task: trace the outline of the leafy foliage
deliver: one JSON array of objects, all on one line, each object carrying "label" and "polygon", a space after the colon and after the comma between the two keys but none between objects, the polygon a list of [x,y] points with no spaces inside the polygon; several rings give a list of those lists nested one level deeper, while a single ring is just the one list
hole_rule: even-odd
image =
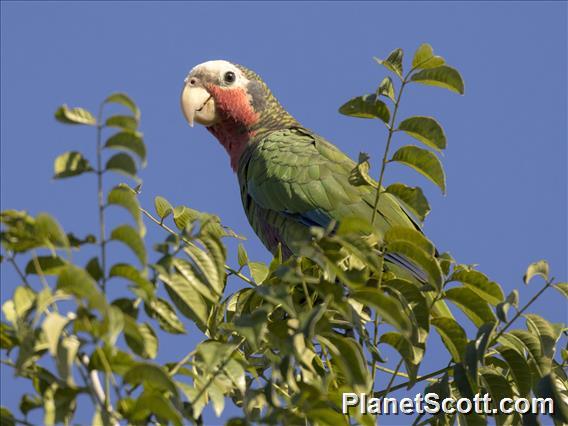
[{"label": "leafy foliage", "polygon": [[[44,424],[71,423],[81,395],[89,395],[93,404],[93,424],[203,424],[202,412],[209,403],[219,416],[229,399],[241,409],[240,417],[229,420],[227,424],[313,424],[317,425],[374,424],[373,416],[341,412],[342,392],[364,392],[383,397],[398,389],[427,385],[422,391],[457,397],[489,392],[493,398],[539,396],[555,401],[554,422],[568,422],[566,366],[568,351],[556,349],[566,334],[566,324],[554,324],[526,309],[551,286],[567,297],[567,283],[555,283],[544,260],[529,265],[523,281],[527,282],[539,274],[546,283],[522,308],[518,290],[505,297],[501,286],[470,266],[459,264],[447,253],[440,254],[422,232],[394,227],[384,235],[376,235],[370,225],[374,218],[348,218],[331,229],[312,228],[313,239],[301,248],[301,256],[286,259],[277,254],[269,265],[251,260],[242,243],[237,248],[238,269],[228,266],[225,239],[240,237],[213,215],[181,205],[175,207],[162,196],[155,197],[155,215],[140,206],[137,189],[121,183],[102,196],[103,172],[120,173],[140,182],[138,171],[146,164],[146,149],[139,128],[140,110],[126,94],[114,93],[102,103],[122,105],[128,114],[94,118],[86,109],[62,107],[55,112],[58,122],[94,126],[98,135],[96,168],[79,152],[64,153],[55,160],[55,177],[75,177],[91,171],[98,179],[100,224],[98,239],[91,235],[81,239],[65,232],[52,216],[5,209],[1,214],[3,260],[13,265],[22,283],[3,301],[1,331],[2,362],[14,368],[16,375],[31,381],[35,393],[22,395],[19,409],[25,419],[32,410],[42,410]],[[353,185],[370,185],[379,197],[395,197],[421,223],[431,209],[421,189],[396,182],[382,189],[385,167],[393,160],[416,169],[445,191],[445,176],[437,153],[446,148],[446,136],[437,119],[424,116],[408,117],[397,124],[396,115],[405,84],[424,83],[463,93],[463,80],[427,43],[415,52],[410,71],[404,74],[402,48],[377,61],[401,81],[397,89],[389,76],[383,80],[375,94],[356,97],[339,109],[344,115],[381,120],[387,125],[388,137],[378,182],[369,177],[370,156],[362,154],[350,180]],[[185,335],[192,323],[203,333],[203,341],[177,361],[161,363],[158,333]],[[419,375],[433,332],[441,338],[448,355],[437,372]],[[424,424],[485,424],[492,421],[485,415],[461,417],[439,414],[420,420]],[[413,146],[402,146],[389,158],[389,149],[395,132],[403,131],[434,151]],[[164,240],[150,248],[145,239],[143,216],[164,230]],[[107,244],[121,242],[136,258],[136,263],[106,257]],[[105,231],[105,216],[112,213],[111,205],[126,210],[132,220]],[[384,267],[385,255],[405,258],[413,275]],[[98,250],[85,266],[74,263],[70,250]],[[0,411],[2,425],[25,422],[4,406]],[[401,357],[394,371],[381,352],[388,345]],[[519,424],[520,414],[495,414],[497,424]],[[123,288],[124,295],[112,300],[106,292],[109,281]],[[227,293],[228,279],[243,283],[235,293]],[[460,311],[472,324],[460,323],[452,313]],[[376,373],[381,370],[393,376],[387,385]],[[120,150],[105,162],[102,157],[110,150]],[[102,132],[113,132],[103,144]],[[393,114],[380,97],[393,104]],[[511,308],[517,312],[510,320],[506,317]]]}]

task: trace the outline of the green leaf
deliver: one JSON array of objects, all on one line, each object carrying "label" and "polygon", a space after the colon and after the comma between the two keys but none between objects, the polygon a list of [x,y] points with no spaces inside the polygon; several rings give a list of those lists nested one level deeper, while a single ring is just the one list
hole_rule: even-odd
[{"label": "green leaf", "polygon": [[135,131],[138,126],[138,121],[135,117],[123,115],[116,115],[108,118],[105,123],[105,126],[110,127],[114,127],[129,131]]},{"label": "green leaf", "polygon": [[140,111],[135,103],[127,94],[123,93],[113,93],[105,99],[104,103],[114,103],[123,105],[130,109],[136,119],[140,119]]},{"label": "green leaf", "polygon": [[435,246],[427,239],[423,233],[415,229],[399,226],[393,226],[387,230],[384,237],[385,243],[388,244],[399,241],[405,241],[412,244],[425,252],[428,256],[434,256],[435,252]]},{"label": "green leaf", "polygon": [[166,289],[172,301],[182,314],[195,322],[202,329],[206,328],[209,316],[209,307],[203,297],[188,280],[184,279],[181,275],[166,276],[160,275],[159,277],[165,284]]},{"label": "green leaf", "polygon": [[176,334],[185,334],[186,331],[184,326],[177,316],[173,308],[169,304],[168,302],[160,298],[157,298],[145,304],[148,315],[158,321],[160,328],[169,333]]},{"label": "green leaf", "polygon": [[122,311],[119,307],[111,305],[107,311],[104,317],[102,325],[103,339],[106,344],[110,346],[114,346],[118,337],[124,328],[124,316]]},{"label": "green leaf", "polygon": [[116,277],[120,277],[128,280],[134,284],[145,295],[144,300],[148,300],[152,299],[155,291],[154,285],[138,270],[133,266],[129,264],[119,263],[112,266],[109,272],[109,278]]},{"label": "green leaf", "polygon": [[248,264],[248,256],[246,250],[243,245],[239,243],[238,246],[238,263],[241,268]]},{"label": "green leaf", "polygon": [[368,390],[368,386],[370,379],[363,352],[359,344],[354,339],[337,335],[332,333],[325,333],[327,334],[317,336],[318,341],[329,349],[334,364],[337,364],[344,376],[349,387],[352,387],[354,392],[364,392]]},{"label": "green leaf", "polygon": [[16,423],[13,415],[7,407],[1,406],[0,409],[0,423],[4,426],[14,426]]},{"label": "green leaf", "polygon": [[36,216],[35,226],[36,238],[46,241],[58,247],[62,247],[69,248],[69,241],[67,236],[58,222],[53,217],[46,213],[41,213]]},{"label": "green leaf", "polygon": [[37,256],[37,265],[33,258],[31,259],[26,266],[25,271],[26,274],[43,275],[58,275],[61,270],[67,265],[66,261],[65,261],[58,256]]},{"label": "green leaf", "polygon": [[94,171],[88,161],[81,153],[74,151],[69,151],[57,157],[54,163],[54,178],[57,179],[65,178],[79,175],[85,173]]},{"label": "green leaf", "polygon": [[374,58],[377,63],[385,67],[394,73],[401,78],[403,73],[403,67],[402,63],[403,59],[403,49],[397,48],[390,53],[386,60],[382,60],[378,58]]},{"label": "green leaf", "polygon": [[524,357],[520,355],[518,351],[504,346],[498,346],[496,349],[507,363],[510,368],[510,372],[514,380],[520,397],[526,397],[529,395],[532,385],[532,376],[530,368]]},{"label": "green leaf", "polygon": [[384,191],[393,195],[403,203],[403,207],[407,208],[410,212],[412,214],[422,222],[423,222],[430,211],[430,206],[420,187],[410,187],[400,183],[395,183],[388,186]]},{"label": "green leaf", "polygon": [[[506,337],[505,333],[502,337],[506,338],[498,341],[503,344],[509,344],[509,346],[515,349],[515,346],[518,346],[518,341],[520,341],[526,348],[531,358],[535,361],[539,376],[545,374],[550,370],[551,364],[550,360],[543,356],[541,344],[538,334],[533,333],[525,330],[511,330]],[[509,342],[514,338],[516,343],[512,346]]]},{"label": "green leaf", "polygon": [[179,230],[182,231],[195,219],[192,213],[191,209],[184,206],[177,206],[173,211],[173,216],[174,222]]},{"label": "green leaf", "polygon": [[441,189],[444,194],[446,190],[445,174],[440,161],[435,154],[430,151],[423,149],[413,145],[408,145],[402,147],[396,151],[390,161],[398,162],[407,165],[420,173],[437,185]]},{"label": "green leaf", "polygon": [[[26,393],[22,397],[19,404],[19,409],[26,417],[29,412],[42,406],[42,399],[37,395],[31,395]],[[3,426],[4,425],[3,421],[0,422]]]},{"label": "green leaf", "polygon": [[17,318],[23,319],[26,315],[32,308],[36,300],[36,293],[31,289],[27,287],[22,286],[18,286],[15,290],[13,296],[13,300],[14,308]]},{"label": "green leaf", "polygon": [[93,125],[92,126],[97,124],[96,120],[90,112],[85,109],[81,108],[70,108],[65,105],[60,106],[55,113],[56,120],[65,124]]},{"label": "green leaf", "polygon": [[549,409],[552,405],[554,408],[554,413],[550,415],[561,424],[568,424],[568,405],[566,397],[566,393],[567,389],[565,384],[554,374],[550,373],[540,379],[536,386],[536,395],[541,398],[551,398],[554,404],[548,404]]},{"label": "green leaf", "polygon": [[523,278],[523,280],[527,285],[534,276],[540,275],[546,281],[548,280],[549,272],[549,267],[548,263],[544,260],[540,260],[540,261],[530,264]]},{"label": "green leaf", "polygon": [[119,241],[126,245],[133,251],[143,267],[147,262],[147,256],[145,246],[143,240],[135,229],[128,225],[120,225],[111,232],[110,239],[115,241]]},{"label": "green leaf", "polygon": [[395,102],[395,95],[394,86],[391,78],[387,76],[382,81],[379,86],[377,90],[377,95],[381,95],[387,97],[392,101]]},{"label": "green leaf", "polygon": [[134,416],[135,424],[143,424],[146,420],[148,416],[152,413],[159,419],[159,424],[172,424],[176,426],[182,426],[183,422],[181,414],[167,397],[160,393],[155,391],[145,392],[137,399],[132,411]]},{"label": "green leaf", "polygon": [[262,284],[267,277],[269,273],[269,269],[264,263],[260,262],[249,262],[248,265],[251,275],[256,284]]},{"label": "green leaf", "polygon": [[354,186],[362,186],[366,185],[372,187],[376,189],[378,185],[369,175],[370,164],[368,160],[370,157],[366,153],[362,152],[359,155],[358,163],[352,170],[348,178],[349,183]]},{"label": "green leaf", "polygon": [[106,163],[105,170],[117,172],[129,177],[130,177],[139,182],[140,180],[137,176],[137,169],[136,164],[130,155],[123,153],[118,153],[111,157]]},{"label": "green leaf", "polygon": [[48,348],[51,355],[55,356],[57,352],[57,348],[61,334],[64,328],[69,322],[69,318],[62,316],[56,312],[51,312],[47,314],[45,319],[42,324],[42,329],[47,340]]},{"label": "green leaf", "polygon": [[427,253],[419,247],[409,241],[399,240],[388,243],[385,249],[387,253],[396,253],[402,255],[416,265],[428,275],[429,281],[433,287],[439,290],[442,288],[443,281],[442,272],[439,265],[434,256]]},{"label": "green leaf", "polygon": [[[501,400],[505,398],[512,398],[513,394],[512,390],[506,378],[496,370],[485,367],[481,373],[480,377],[491,395],[491,409],[494,409],[498,407]],[[507,417],[511,415],[501,414],[496,414],[496,421],[497,425],[510,424],[513,422],[507,423]]]},{"label": "green leaf", "polygon": [[390,119],[390,112],[387,105],[382,101],[378,97],[376,94],[369,94],[367,95],[359,96],[351,99],[339,108],[339,112],[344,115],[358,118],[375,119],[379,119],[386,123],[388,123]]},{"label": "green leaf", "polygon": [[539,336],[541,344],[542,355],[548,359],[552,359],[554,355],[556,343],[560,334],[552,325],[552,324],[540,316],[535,314],[525,314],[524,316],[527,321],[527,325],[530,331]]},{"label": "green leaf", "polygon": [[135,221],[142,236],[145,234],[145,228],[142,219],[139,202],[134,192],[128,188],[119,185],[113,188],[109,193],[107,199],[108,205],[116,205],[125,208],[130,214]]},{"label": "green leaf", "polygon": [[186,280],[189,287],[188,291],[194,292],[196,291],[213,303],[217,303],[222,296],[214,287],[209,285],[202,277],[195,265],[181,258],[174,258],[172,261],[172,265],[181,276]]},{"label": "green leaf", "polygon": [[434,55],[431,45],[425,43],[420,45],[415,54],[412,61],[412,68],[425,69],[434,68],[445,64],[445,61],[442,57]]},{"label": "green leaf", "polygon": [[124,329],[125,341],[131,350],[138,355],[144,358],[154,358],[157,356],[158,346],[158,340],[156,335],[151,326],[145,323],[139,324],[131,317],[127,315],[124,315]]},{"label": "green leaf", "polygon": [[130,152],[138,156],[141,162],[143,168],[146,164],[146,147],[143,141],[142,135],[137,132],[123,131],[115,134],[106,141],[104,148],[122,150]]},{"label": "green leaf", "polygon": [[431,323],[436,329],[440,335],[443,342],[453,358],[454,362],[460,362],[466,346],[467,344],[467,339],[465,331],[463,329],[454,319],[445,317],[436,317],[431,319]]},{"label": "green leaf", "polygon": [[495,317],[487,302],[482,299],[476,292],[467,287],[457,287],[445,291],[445,299],[449,300],[458,306],[477,327],[479,327],[485,323],[495,321]]},{"label": "green leaf", "polygon": [[173,208],[171,204],[164,198],[160,196],[156,196],[154,200],[154,204],[157,215],[159,216],[162,221],[166,218],[173,213]]},{"label": "green leaf", "polygon": [[351,294],[351,298],[367,306],[369,306],[376,310],[379,315],[388,323],[392,325],[405,336],[408,337],[411,335],[411,325],[399,300],[382,292],[381,290],[372,288],[368,288],[356,291]]},{"label": "green leaf", "polygon": [[412,75],[410,81],[418,82],[418,83],[440,87],[448,89],[452,91],[464,95],[464,82],[459,72],[455,69],[446,65],[436,67],[422,70]]},{"label": "green leaf", "polygon": [[553,287],[559,291],[564,297],[568,298],[568,283],[557,283],[559,284],[554,284]]},{"label": "green leaf", "polygon": [[89,303],[90,307],[103,311],[107,305],[105,298],[99,291],[96,283],[86,270],[73,265],[68,265],[59,275],[56,288],[66,293],[77,297],[86,299]]},{"label": "green leaf", "polygon": [[486,364],[485,363],[485,358],[487,350],[492,341],[493,336],[497,323],[497,322],[492,320],[479,327],[475,341],[476,353],[477,358],[482,365]]},{"label": "green leaf", "polygon": [[411,344],[408,339],[396,332],[388,332],[381,335],[379,343],[387,344],[395,348],[404,360],[409,378],[412,381],[416,380],[416,377],[418,369],[418,365],[421,361],[425,351],[421,348],[416,347]]},{"label": "green leaf", "polygon": [[404,298],[404,302],[400,303],[406,304],[410,308],[414,315],[418,326],[422,329],[420,341],[425,342],[427,336],[430,328],[429,307],[423,292],[414,284],[412,282],[401,279],[391,279],[393,280],[384,281],[383,285],[385,288],[394,290]]},{"label": "green leaf", "polygon": [[398,129],[403,131],[426,145],[439,151],[446,148],[446,137],[440,124],[433,117],[419,116],[414,116],[404,120],[399,124]]},{"label": "green leaf", "polygon": [[496,305],[504,300],[504,294],[499,284],[489,280],[487,276],[478,271],[472,270],[465,270],[461,269],[453,273],[448,280],[448,282],[452,282],[457,281],[462,283],[492,305]]},{"label": "green leaf", "polygon": [[170,392],[175,396],[179,395],[177,389],[174,383],[167,373],[160,367],[154,364],[143,362],[144,363],[139,363],[128,370],[124,376],[124,381],[134,386],[142,384],[145,386],[150,385],[152,388]]},{"label": "green leaf", "polygon": [[79,339],[73,335],[71,336],[67,336],[60,339],[57,349],[56,362],[56,366],[60,377],[71,387],[75,386],[73,378],[73,365],[79,349],[81,345]]}]

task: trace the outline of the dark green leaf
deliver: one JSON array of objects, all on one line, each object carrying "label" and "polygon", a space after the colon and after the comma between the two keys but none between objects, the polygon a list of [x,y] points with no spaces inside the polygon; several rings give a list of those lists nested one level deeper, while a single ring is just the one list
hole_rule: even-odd
[{"label": "dark green leaf", "polygon": [[554,355],[556,342],[559,337],[559,333],[555,329],[549,322],[540,316],[535,314],[524,314],[525,319],[526,317],[528,329],[540,337],[542,355],[547,358],[551,359]]},{"label": "dark green leaf", "polygon": [[390,112],[386,104],[378,98],[377,94],[370,94],[368,95],[360,96],[353,98],[339,108],[339,112],[344,115],[357,118],[378,119],[382,120],[384,123],[388,123],[390,119]]},{"label": "dark green leaf", "polygon": [[[558,377],[551,373],[541,378],[536,387],[536,395],[541,398],[552,398],[552,404],[548,403],[547,405],[548,411],[556,421],[566,424],[568,421],[568,405],[566,395],[567,388]],[[553,414],[551,412],[553,407]]]},{"label": "dark green leaf", "polygon": [[55,113],[55,118],[60,122],[67,124],[97,125],[96,120],[90,112],[82,108],[70,108],[66,105],[62,105]]},{"label": "dark green leaf", "polygon": [[549,267],[548,263],[544,260],[540,260],[540,261],[530,264],[523,278],[525,284],[528,284],[534,276],[540,275],[546,281],[548,280],[549,272]]},{"label": "dark green leaf", "polygon": [[410,80],[420,83],[445,88],[463,95],[464,93],[464,82],[459,72],[455,69],[446,65],[436,67],[422,70],[412,75]]},{"label": "dark green leaf", "polygon": [[408,209],[416,218],[423,222],[430,211],[430,206],[420,187],[410,187],[400,183],[396,183],[388,186],[384,191],[395,196],[398,200],[402,201],[404,207]]},{"label": "dark green leaf", "polygon": [[421,361],[424,353],[423,349],[412,345],[405,337],[398,333],[394,332],[388,332],[381,335],[379,343],[387,344],[395,348],[404,360],[409,377],[411,381],[415,380],[418,369],[418,365]]},{"label": "dark green leaf", "polygon": [[394,242],[403,241],[410,243],[424,251],[428,256],[434,256],[435,252],[435,246],[427,239],[423,233],[415,229],[401,226],[393,226],[385,233],[384,240],[387,245]]},{"label": "dark green leaf", "polygon": [[387,59],[383,60],[375,57],[375,61],[389,70],[393,72],[402,79],[403,67],[402,63],[403,59],[403,49],[397,48],[390,53]]},{"label": "dark green leaf", "polygon": [[137,169],[136,164],[130,155],[125,153],[118,153],[111,157],[106,163],[105,170],[117,172],[125,175],[132,178],[137,181],[141,180],[137,176]]},{"label": "dark green leaf", "polygon": [[438,263],[433,255],[429,255],[423,250],[421,248],[410,242],[402,240],[389,242],[385,249],[387,253],[396,253],[402,255],[416,265],[428,275],[430,284],[435,288],[439,290],[441,289],[443,283],[442,272]]},{"label": "dark green leaf", "polygon": [[0,423],[4,426],[13,426],[16,424],[13,415],[7,407],[1,406],[0,409]]},{"label": "dark green leaf", "polygon": [[146,147],[140,133],[127,131],[123,131],[115,134],[107,140],[104,147],[110,149],[115,149],[128,151],[138,156],[141,162],[143,168],[146,164]]},{"label": "dark green leaf", "polygon": [[413,58],[412,65],[413,68],[423,69],[434,68],[445,64],[445,61],[442,57],[434,55],[431,45],[425,43],[420,45],[415,54]]},{"label": "dark green leaf", "polygon": [[513,377],[520,397],[526,397],[528,396],[532,386],[532,376],[530,368],[524,357],[516,350],[503,346],[497,346],[497,350],[509,366],[510,372]]},{"label": "dark green leaf", "polygon": [[157,215],[163,220],[173,213],[173,208],[171,204],[164,198],[160,196],[156,196],[154,200],[154,204]]},{"label": "dark green leaf", "polygon": [[81,153],[74,151],[69,151],[57,157],[54,163],[54,178],[57,179],[70,177],[93,171],[93,170],[88,161]]},{"label": "dark green leaf", "polygon": [[349,337],[341,337],[336,334],[329,333],[317,337],[321,344],[325,345],[330,351],[333,362],[338,365],[346,380],[348,385],[354,389],[354,393],[358,391],[363,392],[367,390],[370,379],[363,352],[359,344],[353,339]]},{"label": "dark green leaf", "polygon": [[446,190],[445,174],[440,161],[435,154],[430,151],[423,149],[413,145],[408,145],[402,147],[396,151],[390,161],[398,162],[407,165],[420,173],[437,185],[441,189],[444,194]]},{"label": "dark green leaf", "polygon": [[35,260],[31,259],[26,266],[25,271],[26,274],[44,275],[58,275],[61,270],[66,266],[66,262],[58,256],[39,256]]},{"label": "dark green leaf", "polygon": [[104,103],[116,103],[125,106],[130,109],[136,119],[140,119],[140,111],[135,103],[127,94],[123,93],[113,93],[105,99]]},{"label": "dark green leaf", "polygon": [[398,129],[403,131],[426,145],[439,151],[446,148],[446,137],[442,127],[434,118],[422,116],[414,116],[404,120],[399,124]]},{"label": "dark green leaf", "polygon": [[[499,402],[505,398],[513,398],[513,393],[511,387],[505,377],[496,370],[485,367],[481,375],[481,379],[489,391],[491,398],[491,409],[499,408]],[[513,423],[507,423],[507,419],[508,415],[504,414],[496,414],[496,421],[497,425],[511,424]]]},{"label": "dark green leaf", "polygon": [[462,327],[452,318],[438,317],[431,319],[431,322],[439,333],[444,343],[455,362],[460,362],[466,346],[467,344],[467,339],[466,334]]},{"label": "dark green leaf", "polygon": [[115,241],[119,241],[126,245],[133,251],[143,267],[147,262],[147,258],[145,246],[143,240],[135,229],[128,225],[120,225],[111,232],[110,239]]}]

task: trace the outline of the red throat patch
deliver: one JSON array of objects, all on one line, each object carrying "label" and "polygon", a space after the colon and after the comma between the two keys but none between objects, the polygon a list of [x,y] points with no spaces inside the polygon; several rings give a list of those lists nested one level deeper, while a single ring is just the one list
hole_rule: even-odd
[{"label": "red throat patch", "polygon": [[221,121],[208,129],[219,141],[223,145],[230,157],[231,166],[234,171],[237,171],[240,157],[247,145],[252,135],[253,135],[249,128],[259,120],[259,114],[252,108],[247,94],[245,90],[241,88],[223,88],[213,85],[206,88],[214,99],[217,108],[221,117]]}]

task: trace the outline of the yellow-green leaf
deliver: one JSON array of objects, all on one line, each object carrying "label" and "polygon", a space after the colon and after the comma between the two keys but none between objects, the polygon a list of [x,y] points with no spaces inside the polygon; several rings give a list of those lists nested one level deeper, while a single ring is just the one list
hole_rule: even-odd
[{"label": "yellow-green leaf", "polygon": [[127,94],[123,93],[113,93],[105,99],[104,103],[114,103],[123,105],[130,109],[136,119],[140,119],[140,111],[135,103]]},{"label": "yellow-green leaf", "polygon": [[138,200],[134,192],[130,189],[123,186],[117,186],[108,193],[107,202],[110,205],[115,205],[123,207],[128,211],[135,221],[142,237],[145,233],[145,228],[142,219]]},{"label": "yellow-green leaf", "polygon": [[124,115],[116,115],[108,118],[105,123],[105,126],[110,127],[114,127],[129,131],[135,131],[138,126],[138,121],[135,117]]},{"label": "yellow-green leaf", "polygon": [[476,292],[467,287],[459,287],[446,290],[444,297],[451,301],[459,307],[478,328],[485,323],[492,321],[495,321],[495,317],[487,302],[480,297]]},{"label": "yellow-green leaf", "polygon": [[402,63],[403,59],[403,49],[397,48],[390,53],[386,60],[382,60],[375,57],[375,61],[389,70],[393,72],[402,79],[403,67]]},{"label": "yellow-green leaf", "polygon": [[376,118],[381,120],[386,123],[388,123],[390,119],[390,112],[386,104],[378,98],[377,94],[370,94],[368,95],[360,96],[353,98],[339,108],[340,113],[347,116],[359,118],[374,119]]},{"label": "yellow-green leaf", "polygon": [[157,215],[163,220],[173,213],[173,208],[171,204],[164,198],[160,196],[156,196],[154,200],[154,204]]},{"label": "yellow-green leaf", "polygon": [[440,56],[434,55],[433,50],[430,44],[426,43],[420,45],[415,54],[413,58],[412,65],[413,68],[424,69],[432,68],[440,66],[445,64],[445,60]]},{"label": "yellow-green leaf", "polygon": [[467,344],[467,337],[464,330],[454,319],[445,317],[436,317],[431,319],[431,322],[441,336],[443,342],[447,348],[455,362],[460,362],[466,346]]},{"label": "yellow-green leaf", "polygon": [[128,151],[138,156],[141,162],[143,168],[146,164],[146,147],[143,141],[141,134],[137,132],[123,131],[115,134],[106,141],[104,148]]},{"label": "yellow-green leaf", "polygon": [[387,76],[382,81],[379,86],[377,90],[377,94],[380,95],[384,96],[388,98],[392,101],[395,102],[395,95],[394,86],[391,78]]},{"label": "yellow-green leaf", "polygon": [[444,194],[446,190],[445,174],[440,161],[435,154],[430,151],[423,149],[413,145],[404,146],[397,150],[390,161],[398,162],[407,165],[420,173],[437,185],[441,189]]},{"label": "yellow-green leaf", "polygon": [[403,131],[426,145],[439,151],[446,148],[446,137],[443,129],[439,123],[432,117],[420,116],[413,116],[404,120],[399,124],[398,129]]},{"label": "yellow-green leaf", "polygon": [[412,75],[410,81],[418,82],[418,83],[440,87],[448,89],[452,91],[464,95],[464,82],[459,72],[455,69],[446,65],[442,65],[434,68],[425,69]]},{"label": "yellow-green leaf", "polygon": [[548,280],[549,274],[549,264],[545,260],[541,260],[534,263],[530,264],[523,278],[525,285],[529,283],[533,277],[538,275],[544,278],[544,280]]},{"label": "yellow-green leaf", "polygon": [[419,187],[410,187],[401,183],[395,183],[388,186],[384,191],[393,195],[402,202],[404,207],[408,209],[412,215],[413,215],[422,222],[423,222],[430,211],[430,206],[421,188]]},{"label": "yellow-green leaf", "polygon": [[85,159],[81,153],[74,151],[69,151],[57,157],[54,163],[54,178],[58,179],[70,177],[93,171],[93,169],[86,158]]},{"label": "yellow-green leaf", "polygon": [[137,170],[136,164],[130,155],[123,153],[118,153],[111,157],[106,163],[105,170],[117,172],[125,175],[132,178],[138,182],[141,180],[136,176]]},{"label": "yellow-green leaf", "polygon": [[66,105],[62,105],[55,113],[55,118],[60,122],[67,124],[91,125],[93,126],[97,124],[95,118],[90,112],[85,109],[81,108],[70,108]]},{"label": "yellow-green leaf", "polygon": [[146,249],[143,241],[139,234],[135,229],[128,225],[120,225],[111,232],[110,239],[112,240],[121,242],[130,248],[134,253],[142,265],[145,266],[147,262],[147,258]]}]

